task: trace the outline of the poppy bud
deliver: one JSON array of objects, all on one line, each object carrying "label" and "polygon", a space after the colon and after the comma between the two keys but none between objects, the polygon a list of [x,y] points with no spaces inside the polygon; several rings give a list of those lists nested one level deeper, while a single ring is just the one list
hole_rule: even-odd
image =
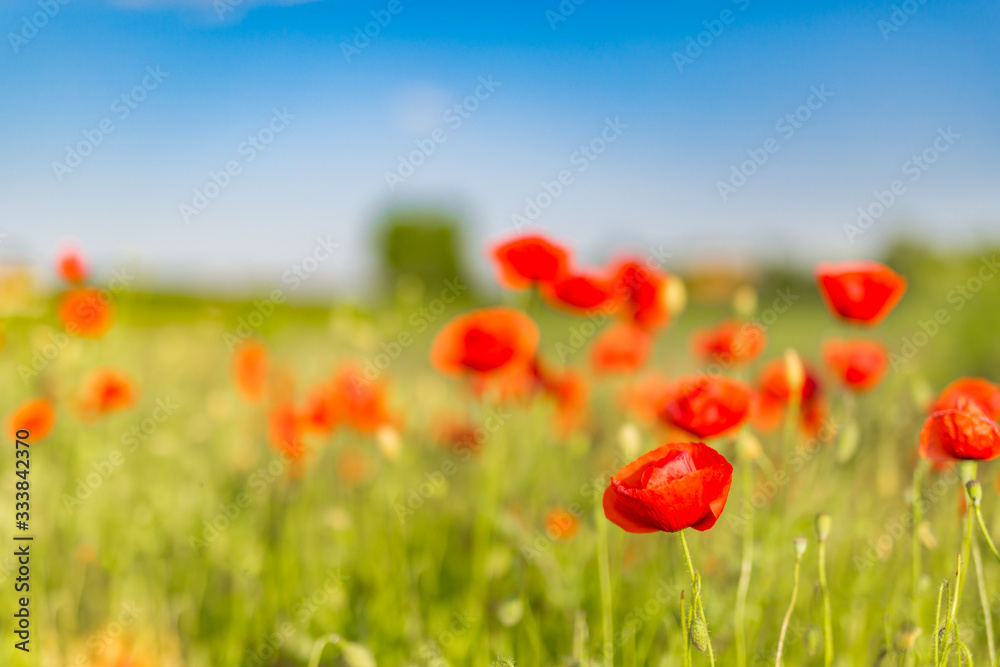
[{"label": "poppy bud", "polygon": [[498,619],[503,626],[507,627],[511,627],[519,623],[523,615],[523,601],[517,597],[513,597],[499,604],[496,612]]},{"label": "poppy bud", "polygon": [[664,295],[664,300],[671,318],[677,317],[685,308],[687,299],[686,289],[683,282],[677,276],[671,275],[666,278],[666,287]]},{"label": "poppy bud", "polygon": [[708,627],[704,620],[700,616],[696,615],[691,624],[689,631],[689,638],[692,645],[699,651],[703,653],[707,651],[710,641]]},{"label": "poppy bud", "polygon": [[805,371],[801,359],[796,351],[792,348],[788,348],[785,353],[784,358],[787,381],[791,395],[800,395],[805,381]]},{"label": "poppy bud", "polygon": [[631,422],[627,422],[620,427],[618,435],[618,441],[621,452],[627,460],[632,460],[638,456],[641,448],[641,434],[637,426]]},{"label": "poppy bud", "polygon": [[749,319],[756,313],[758,300],[756,291],[749,283],[741,286],[733,293],[732,306],[735,314],[742,319]]},{"label": "poppy bud", "polygon": [[808,541],[805,536],[799,535],[794,538],[793,542],[795,551],[797,558],[801,558],[805,552],[807,547]]},{"label": "poppy bud", "polygon": [[390,461],[394,461],[398,459],[401,452],[401,440],[398,432],[393,426],[387,425],[382,425],[376,431],[375,436],[378,447],[385,458]]},{"label": "poppy bud", "polygon": [[894,640],[894,646],[896,651],[900,653],[904,653],[912,648],[916,640],[921,633],[921,629],[911,622],[906,622],[895,635]]},{"label": "poppy bud", "polygon": [[819,541],[824,542],[827,538],[830,532],[832,525],[832,520],[829,514],[824,512],[818,514],[816,518],[816,529]]},{"label": "poppy bud", "polygon": [[743,460],[750,461],[756,460],[762,454],[762,447],[758,438],[749,431],[742,431],[736,442],[737,452]]},{"label": "poppy bud", "polygon": [[836,457],[837,461],[842,463],[850,460],[857,451],[860,440],[860,433],[858,425],[855,421],[851,420],[846,422],[839,435],[836,446]]},{"label": "poppy bud", "polygon": [[977,480],[970,480],[966,485],[969,497],[971,500],[974,507],[978,507],[982,497],[982,488],[980,482]]}]

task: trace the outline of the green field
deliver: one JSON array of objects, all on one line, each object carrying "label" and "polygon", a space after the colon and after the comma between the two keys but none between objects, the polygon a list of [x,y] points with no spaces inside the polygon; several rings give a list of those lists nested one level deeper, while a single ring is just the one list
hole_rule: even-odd
[{"label": "green field", "polygon": [[[28,295],[5,308],[0,398],[6,414],[25,399],[47,395],[57,408],[51,435],[31,447],[32,661],[14,650],[8,610],[15,609],[16,560],[6,546],[0,559],[1,663],[49,665],[489,665],[503,655],[519,665],[606,664],[606,644],[613,645],[613,665],[682,665],[681,595],[690,601],[691,583],[677,534],[628,534],[605,520],[599,501],[610,475],[627,461],[621,438],[638,430],[642,452],[665,442],[664,431],[631,415],[619,398],[635,377],[595,375],[589,368],[588,320],[560,314],[525,294],[470,290],[440,309],[434,302],[447,286],[413,279],[372,298],[272,305],[124,290],[113,295],[118,315],[114,327],[100,340],[61,336],[54,295]],[[917,245],[899,244],[884,259],[911,282],[904,300],[881,326],[863,334],[882,340],[893,355],[882,386],[849,404],[834,381],[823,382],[833,414],[825,442],[799,436],[783,442],[782,429],[758,434],[765,455],[744,461],[730,437],[711,442],[736,468],[727,508],[711,531],[684,531],[699,573],[716,665],[737,665],[737,586],[752,543],[752,572],[746,592],[746,665],[774,664],[779,631],[792,595],[795,535],[809,538],[782,659],[786,665],[823,664],[823,604],[819,589],[815,516],[824,511],[833,519],[826,552],[835,665],[933,665],[936,608],[942,580],[954,581],[962,534],[961,487],[955,469],[937,473],[916,456],[926,401],[961,375],[1000,380],[1000,281],[992,249],[941,257]],[[555,365],[578,368],[590,386],[586,423],[567,435],[554,431],[551,400],[499,405],[475,399],[458,381],[435,372],[427,358],[435,334],[453,314],[498,301],[522,307],[541,327],[541,354]],[[398,444],[348,427],[306,439],[306,458],[294,465],[269,444],[267,405],[243,401],[234,385],[231,347],[246,323],[270,351],[269,383],[297,404],[345,363],[373,364],[398,428]],[[822,339],[851,333],[827,313],[808,271],[768,269],[748,278],[758,293],[758,316],[767,327],[768,348],[743,377],[752,382],[759,367],[792,348],[819,370]],[[1000,605],[1000,566],[978,538],[956,613],[961,637],[979,664],[993,664]],[[731,315],[729,292],[709,297],[690,280],[686,312],[659,334],[649,367],[672,377],[702,369],[688,350],[692,329]],[[81,420],[74,407],[82,382],[94,368],[108,366],[132,378],[139,396],[133,406],[98,420]],[[439,424],[450,416],[486,425],[478,455],[440,441]],[[12,544],[15,488],[13,441],[0,462],[0,510],[5,544]],[[1000,537],[996,464],[979,465],[987,528]],[[580,530],[564,539],[546,526],[546,514],[558,506],[577,517]],[[606,539],[611,614],[602,606],[602,545]],[[856,450],[841,438],[845,422],[859,427]],[[784,313],[766,313],[781,293],[792,297]],[[695,652],[694,664],[709,664],[708,655]],[[914,474],[923,479],[915,500]]]}]

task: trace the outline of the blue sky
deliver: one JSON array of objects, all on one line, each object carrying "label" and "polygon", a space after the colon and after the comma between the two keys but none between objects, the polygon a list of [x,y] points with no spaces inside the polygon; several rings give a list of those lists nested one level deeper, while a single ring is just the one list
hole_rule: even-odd
[{"label": "blue sky", "polygon": [[[904,227],[940,239],[969,243],[997,236],[1000,85],[1000,9],[994,2],[806,3],[719,0],[676,9],[657,3],[562,2],[436,3],[408,0],[269,2],[250,0],[8,0],[0,5],[0,232],[0,256],[47,263],[63,238],[77,238],[102,268],[138,261],[158,280],[192,280],[209,289],[254,280],[277,283],[290,264],[314,251],[319,235],[338,243],[338,251],[313,280],[315,286],[357,285],[370,263],[369,225],[392,205],[442,204],[461,212],[471,222],[470,248],[512,232],[512,216],[531,209],[525,199],[547,204],[531,223],[573,245],[582,257],[601,262],[610,246],[663,244],[680,265],[713,257],[834,257],[870,254]],[[900,193],[861,235],[844,229],[894,185]],[[421,163],[390,188],[386,172],[399,172],[400,160]],[[570,174],[558,197],[545,198],[561,171]],[[376,37],[355,43],[356,35],[379,18]],[[80,143],[88,154],[67,170]]]}]

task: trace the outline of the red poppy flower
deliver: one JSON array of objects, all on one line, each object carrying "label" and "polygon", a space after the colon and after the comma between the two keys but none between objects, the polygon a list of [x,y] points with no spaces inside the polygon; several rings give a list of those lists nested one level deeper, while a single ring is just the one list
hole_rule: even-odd
[{"label": "red poppy flower", "polygon": [[337,467],[339,477],[343,482],[349,486],[356,486],[362,483],[367,479],[369,472],[369,465],[367,457],[361,451],[353,449],[349,449],[342,452],[338,458]]},{"label": "red poppy flower", "polygon": [[839,263],[820,263],[816,269],[816,277],[825,302],[833,314],[851,322],[873,325],[881,321],[893,308],[905,292],[907,280],[881,263],[866,261],[854,261]]},{"label": "red poppy flower", "polygon": [[272,409],[269,420],[269,433],[272,446],[292,460],[297,461],[304,457],[305,451],[302,435],[303,420],[293,405],[289,403],[282,403]]},{"label": "red poppy flower", "polygon": [[845,385],[854,391],[861,392],[871,390],[880,383],[888,367],[888,358],[884,346],[878,342],[860,339],[845,340],[833,339],[826,342],[823,347],[823,355],[826,363],[832,373]]},{"label": "red poppy flower", "polygon": [[654,328],[667,324],[670,318],[666,300],[667,277],[658,271],[646,267],[635,261],[624,261],[617,268],[613,284],[616,295],[622,299],[622,314],[625,319],[645,328]]},{"label": "red poppy flower", "polygon": [[564,436],[570,434],[584,423],[587,413],[589,390],[582,376],[575,372],[568,369],[551,382],[548,391],[555,398],[556,404],[555,427],[557,433]]},{"label": "red poppy flower", "polygon": [[459,417],[443,415],[437,417],[431,431],[436,443],[443,447],[450,447],[456,453],[467,452],[474,455],[479,453],[481,447],[489,435],[486,430],[463,418]]},{"label": "red poppy flower", "polygon": [[567,272],[567,251],[541,236],[531,235],[516,238],[498,246],[493,251],[500,273],[500,280],[507,287],[513,289],[523,289],[534,283],[549,283]]},{"label": "red poppy flower", "polygon": [[57,261],[57,268],[59,276],[65,281],[71,284],[78,285],[82,284],[86,280],[88,273],[87,267],[79,250],[72,248],[66,248],[60,254]]},{"label": "red poppy flower", "polygon": [[553,539],[565,541],[570,540],[577,534],[579,527],[579,518],[574,514],[562,507],[552,507],[546,514],[545,519],[546,532]]},{"label": "red poppy flower", "polygon": [[66,331],[73,335],[95,338],[100,338],[109,330],[114,322],[114,309],[110,299],[106,292],[91,288],[78,288],[69,291],[63,296],[59,308],[59,316]]},{"label": "red poppy flower", "polygon": [[136,399],[134,384],[122,374],[112,369],[99,369],[93,373],[87,381],[82,395],[79,400],[79,406],[82,416],[87,419],[102,417],[116,411],[123,410],[133,405]]},{"label": "red poppy flower", "polygon": [[338,372],[333,381],[333,401],[340,407],[336,410],[345,423],[362,433],[374,433],[380,426],[391,424],[393,420],[389,413],[386,388],[384,383],[366,379],[358,368],[351,366],[346,366]]},{"label": "red poppy flower", "polygon": [[925,422],[921,432],[919,454],[926,459],[991,460],[1000,456],[1000,426],[985,413],[979,406],[961,397],[958,401],[958,409],[946,409],[931,414]]},{"label": "red poppy flower", "polygon": [[647,360],[651,344],[651,336],[647,330],[633,324],[619,323],[611,326],[600,334],[591,351],[591,362],[594,370],[600,373],[629,373],[638,370]]},{"label": "red poppy flower", "polygon": [[242,397],[249,402],[256,402],[263,396],[267,374],[268,362],[268,353],[266,347],[255,341],[247,341],[238,346],[233,354],[233,368],[237,390]]},{"label": "red poppy flower", "polygon": [[11,440],[17,438],[17,432],[23,430],[28,431],[27,442],[32,443],[37,442],[45,438],[50,432],[54,425],[55,413],[51,404],[46,398],[35,398],[22,403],[18,406],[10,416],[8,422],[8,433]]},{"label": "red poppy flower", "polygon": [[606,518],[630,533],[645,533],[658,531],[675,532],[690,527],[703,532],[714,525],[724,509],[731,485],[733,468],[725,458],[712,448],[702,443],[689,442],[666,444],[643,455],[617,472],[603,496],[603,506]]},{"label": "red poppy flower", "polygon": [[658,421],[658,412],[667,394],[670,390],[671,384],[667,377],[657,372],[649,372],[643,374],[638,380],[623,389],[618,397],[622,408],[644,422],[651,423]]},{"label": "red poppy flower", "polygon": [[[790,401],[792,392],[787,373],[787,367],[784,359],[779,358],[767,364],[762,370],[758,378],[757,397],[754,412],[754,425],[761,430],[770,430],[779,424],[785,409]],[[826,405],[821,393],[821,387],[817,374],[809,365],[803,364],[804,375],[800,395],[800,424],[807,434],[815,435],[827,414]]]},{"label": "red poppy flower", "polygon": [[994,420],[1000,418],[1000,386],[981,378],[967,377],[957,379],[947,386],[928,411],[933,412],[955,408],[960,398],[964,398],[977,405]]},{"label": "red poppy flower", "polygon": [[493,307],[472,311],[454,318],[439,331],[431,349],[431,361],[441,373],[452,374],[472,373],[482,374],[526,364],[533,356],[538,346],[539,332],[534,322],[521,311],[504,307]]},{"label": "red poppy flower", "polygon": [[746,420],[750,413],[752,394],[750,388],[738,381],[719,376],[698,375],[683,377],[671,382],[659,410],[660,419],[700,438],[714,437],[739,427]]},{"label": "red poppy flower", "polygon": [[699,328],[692,335],[691,342],[693,351],[697,356],[729,366],[751,362],[759,356],[766,345],[766,335],[761,327],[753,323],[731,319],[727,319],[712,327]]},{"label": "red poppy flower", "polygon": [[335,392],[332,383],[326,383],[316,387],[307,395],[302,413],[304,427],[309,433],[326,434],[332,433],[340,422],[342,417],[342,411]]},{"label": "red poppy flower", "polygon": [[588,314],[611,303],[614,296],[614,289],[611,281],[591,275],[581,274],[574,274],[561,277],[551,282],[542,285],[541,293],[546,302],[555,308],[575,314]]}]

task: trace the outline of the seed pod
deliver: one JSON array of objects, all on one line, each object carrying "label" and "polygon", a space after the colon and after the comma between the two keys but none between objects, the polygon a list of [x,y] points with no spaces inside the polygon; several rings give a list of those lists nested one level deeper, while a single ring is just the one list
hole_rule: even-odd
[{"label": "seed pod", "polygon": [[689,631],[689,638],[692,645],[699,651],[703,653],[707,651],[709,644],[709,633],[707,625],[700,616],[696,615],[692,621]]},{"label": "seed pod", "polygon": [[982,488],[980,482],[977,480],[970,480],[966,485],[970,499],[971,499],[974,506],[978,506],[982,497]]},{"label": "seed pod", "polygon": [[824,512],[818,514],[816,518],[816,528],[818,539],[822,542],[826,540],[832,527],[832,519],[829,514]]},{"label": "seed pod", "polygon": [[793,541],[796,555],[797,557],[801,557],[805,552],[807,547],[808,541],[805,536],[800,535],[795,537]]}]

